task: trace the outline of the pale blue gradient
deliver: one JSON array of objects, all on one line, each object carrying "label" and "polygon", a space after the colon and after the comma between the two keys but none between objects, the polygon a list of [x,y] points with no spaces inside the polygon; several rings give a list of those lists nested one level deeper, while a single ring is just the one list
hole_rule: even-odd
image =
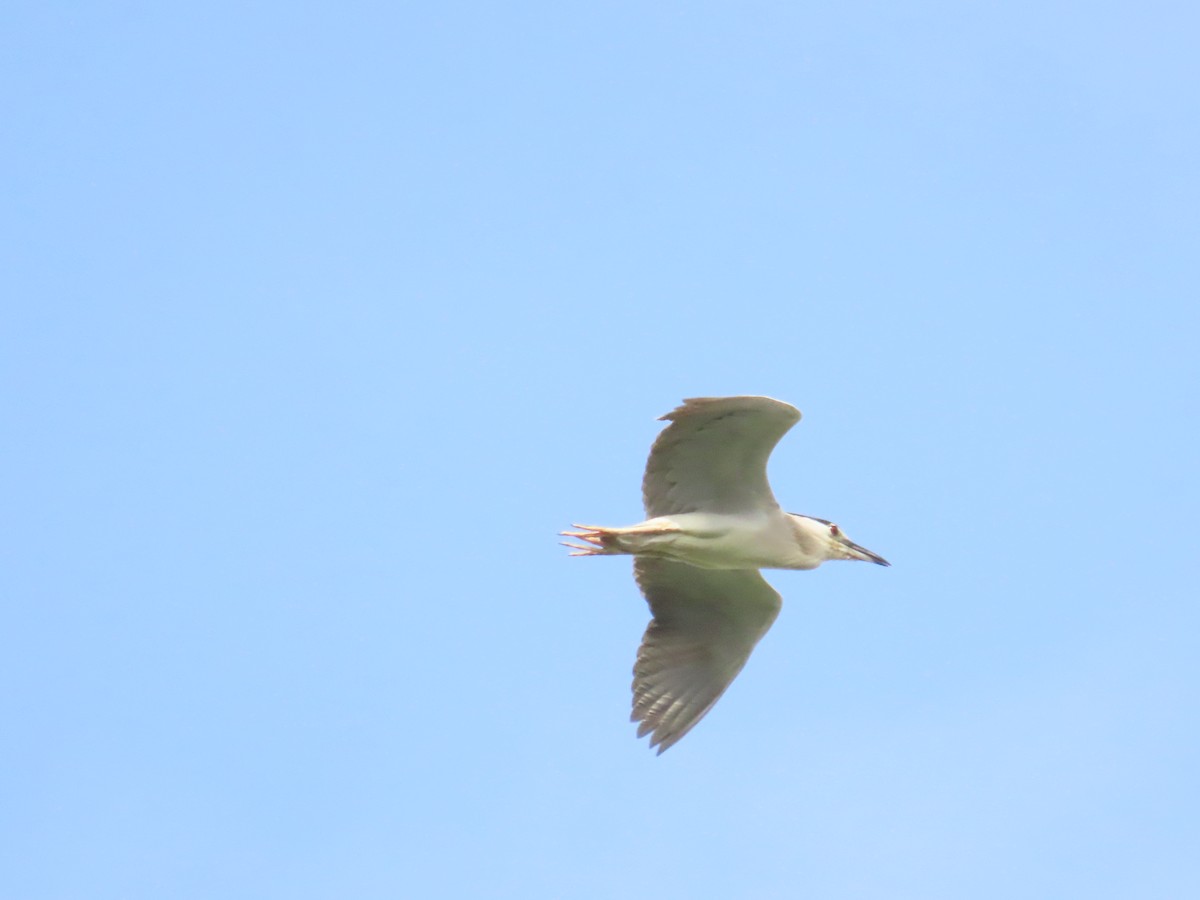
[{"label": "pale blue gradient", "polygon": [[[231,898],[1170,898],[1200,896],[1200,593],[1197,589],[1200,383],[1200,12],[1185,3],[889,3],[191,4],[12,2],[0,16],[0,402],[0,894],[25,900]],[[771,478],[785,508],[834,520],[894,567],[841,564],[768,576],[785,597],[779,620],[714,713],[659,759],[628,723],[630,668],[647,614],[624,559],[568,559],[554,533],[571,522],[637,522],[641,468],[660,415],[688,395],[776,395],[806,413],[774,457]]]}]

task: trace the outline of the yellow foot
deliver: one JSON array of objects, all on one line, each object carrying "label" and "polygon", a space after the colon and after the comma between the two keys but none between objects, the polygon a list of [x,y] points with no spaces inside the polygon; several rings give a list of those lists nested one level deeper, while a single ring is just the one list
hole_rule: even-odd
[{"label": "yellow foot", "polygon": [[564,546],[568,547],[575,551],[569,556],[585,556],[611,554],[620,553],[616,550],[606,547],[605,539],[612,536],[607,534],[608,530],[600,526],[590,526],[575,524],[572,527],[582,530],[560,532],[561,536],[577,538],[588,543],[559,542]]},{"label": "yellow foot", "polygon": [[573,549],[568,555],[573,557],[599,555],[603,555],[607,552],[601,548],[568,542],[560,542],[561,545]]},{"label": "yellow foot", "polygon": [[562,536],[578,538],[596,546],[603,546],[603,541],[602,532],[592,530],[590,531],[564,531],[559,534]]}]

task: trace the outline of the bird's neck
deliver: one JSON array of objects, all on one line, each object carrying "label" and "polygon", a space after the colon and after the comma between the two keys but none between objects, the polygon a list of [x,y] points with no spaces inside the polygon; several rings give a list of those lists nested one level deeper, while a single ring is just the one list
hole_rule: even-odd
[{"label": "bird's neck", "polygon": [[810,569],[815,568],[828,559],[826,533],[827,525],[805,516],[794,514],[787,514],[792,528],[795,544],[794,564],[790,567],[800,569]]}]

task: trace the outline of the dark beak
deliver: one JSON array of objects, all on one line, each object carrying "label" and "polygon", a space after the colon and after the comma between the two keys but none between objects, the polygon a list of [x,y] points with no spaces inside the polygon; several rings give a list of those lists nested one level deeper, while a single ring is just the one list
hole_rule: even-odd
[{"label": "dark beak", "polygon": [[877,564],[885,567],[890,566],[890,563],[882,557],[850,541],[846,541],[845,546],[850,552],[852,558]]}]

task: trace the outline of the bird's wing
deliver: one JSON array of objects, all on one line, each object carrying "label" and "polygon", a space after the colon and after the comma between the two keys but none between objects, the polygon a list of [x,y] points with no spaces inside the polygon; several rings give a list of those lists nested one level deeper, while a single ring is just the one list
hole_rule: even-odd
[{"label": "bird's wing", "polygon": [[692,398],[660,418],[671,422],[658,436],[649,455],[643,481],[643,499],[648,518],[699,511],[725,513],[738,513],[778,508],[767,479],[766,466],[769,455],[782,436],[802,417],[800,411],[788,404],[766,397]]},{"label": "bird's wing", "polygon": [[710,710],[743,667],[755,645],[769,629],[781,607],[781,597],[756,570],[710,570],[659,558],[637,557],[634,563],[635,577],[654,615],[643,637],[634,668],[632,721],[639,722],[638,737],[652,732],[650,744],[661,753],[682,738]]}]

